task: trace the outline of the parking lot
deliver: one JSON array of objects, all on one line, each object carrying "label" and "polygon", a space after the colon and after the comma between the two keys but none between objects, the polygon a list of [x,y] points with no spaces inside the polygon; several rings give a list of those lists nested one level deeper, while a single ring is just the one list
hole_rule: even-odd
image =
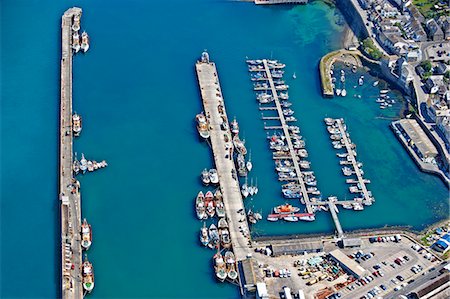
[{"label": "parking lot", "polygon": [[444,41],[440,43],[435,43],[425,48],[425,58],[429,59],[433,61],[441,61],[448,60],[450,57],[450,43]]},{"label": "parking lot", "polygon": [[[438,263],[438,261],[430,254],[414,243],[404,237],[400,242],[395,242],[391,241],[370,243],[368,239],[364,239],[364,244],[361,249],[343,250],[347,255],[355,255],[358,251],[363,252],[363,259],[359,259],[360,265],[367,270],[367,274],[339,291],[341,298],[375,298],[382,297],[391,292],[396,292],[411,282],[417,277]],[[371,256],[368,258],[364,258],[366,256]]]}]

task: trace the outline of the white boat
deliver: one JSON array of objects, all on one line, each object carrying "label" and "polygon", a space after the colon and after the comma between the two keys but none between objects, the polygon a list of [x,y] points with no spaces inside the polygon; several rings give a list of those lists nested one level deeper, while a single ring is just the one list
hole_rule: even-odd
[{"label": "white boat", "polygon": [[209,239],[208,230],[206,226],[206,224],[204,221],[203,226],[200,231],[200,242],[205,246],[207,246],[209,243]]},{"label": "white boat", "polygon": [[235,117],[231,123],[231,132],[234,134],[238,134],[239,132],[239,126],[237,121]]},{"label": "white boat", "polygon": [[75,174],[75,175],[79,173],[80,169],[80,163],[77,158],[77,153],[75,153],[75,158],[73,162],[73,171]]},{"label": "white boat", "polygon": [[201,178],[204,185],[208,185],[211,182],[210,179],[209,173],[207,169],[205,168],[201,173]]},{"label": "white boat", "polygon": [[259,190],[257,186],[257,177],[256,179],[255,186],[253,187],[254,191],[254,195],[256,195],[259,191]]},{"label": "white boat", "polygon": [[294,78],[292,79],[296,79],[297,77],[295,72],[294,72],[292,77]]},{"label": "white boat", "polygon": [[79,115],[75,112],[72,117],[72,123],[74,136],[79,136],[81,132],[82,128],[82,119],[80,115]]},{"label": "white boat", "polygon": [[249,194],[248,186],[247,183],[244,183],[241,188],[241,192],[245,199],[246,198],[247,198]]},{"label": "white boat", "polygon": [[298,216],[299,220],[304,221],[308,221],[310,222],[315,220],[315,216],[314,214],[311,214],[307,215],[303,215],[299,217]]},{"label": "white boat", "polygon": [[340,96],[341,92],[341,89],[337,88],[336,91],[336,95],[339,96]]},{"label": "white boat", "polygon": [[87,164],[87,168],[89,172],[95,171],[94,170],[94,166],[92,161],[88,161]]},{"label": "white boat", "polygon": [[88,51],[89,47],[90,47],[89,42],[89,37],[87,33],[85,32],[83,32],[81,36],[82,40],[81,44],[81,48],[83,51],[84,52]]},{"label": "white boat", "polygon": [[226,220],[224,219],[226,218],[220,218],[218,222],[218,227],[219,229],[228,228],[228,224]]},{"label": "white boat", "polygon": [[215,224],[211,224],[208,230],[209,237],[212,243],[218,242],[219,240],[219,234],[217,228]]},{"label": "white boat", "polygon": [[92,236],[91,225],[89,224],[88,223],[86,219],[84,219],[82,224],[81,227],[81,232],[82,236],[81,247],[82,245],[83,249],[88,250],[90,247],[92,243]]},{"label": "white boat", "polygon": [[85,173],[87,169],[87,161],[83,153],[82,152],[82,157],[80,161],[80,170],[83,172],[81,173]]},{"label": "white boat", "polygon": [[268,216],[267,219],[268,221],[275,222],[279,220],[279,217],[274,217]]},{"label": "white boat", "polygon": [[248,172],[249,172],[251,171],[253,166],[251,160],[251,152],[249,155],[249,159],[246,163],[246,167]]},{"label": "white boat", "polygon": [[283,217],[284,220],[290,222],[296,222],[300,219],[298,217],[291,215]]},{"label": "white boat", "polygon": [[205,219],[209,218],[208,217],[206,213],[205,201],[203,200],[205,199],[204,195],[202,191],[199,191],[199,192],[196,198],[196,213],[199,220]]},{"label": "white boat", "polygon": [[218,280],[222,282],[226,279],[227,276],[226,265],[220,252],[217,252],[214,256],[215,269],[215,273]]},{"label": "white boat", "polygon": [[211,169],[209,170],[209,174],[210,182],[213,184],[218,184],[219,182],[218,173],[217,175],[217,170],[215,169]]},{"label": "white boat", "polygon": [[83,282],[83,289],[89,293],[93,290],[94,286],[94,278],[93,267],[91,263],[87,260],[87,256],[84,261],[82,270]]},{"label": "white boat", "polygon": [[75,32],[72,36],[72,47],[77,54],[81,48],[80,43],[80,37],[78,33],[79,32]]},{"label": "white boat", "polygon": [[346,89],[344,89],[346,88],[342,89],[341,96],[344,97],[347,95]]},{"label": "white boat", "polygon": [[378,85],[379,83],[378,79],[377,82],[376,80],[373,84],[374,87]]}]

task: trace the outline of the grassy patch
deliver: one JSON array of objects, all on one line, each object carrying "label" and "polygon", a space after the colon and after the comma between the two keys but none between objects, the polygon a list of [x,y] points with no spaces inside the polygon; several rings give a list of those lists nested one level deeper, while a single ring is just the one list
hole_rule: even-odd
[{"label": "grassy patch", "polygon": [[436,10],[434,6],[438,4],[440,2],[437,0],[412,0],[413,3],[424,17],[428,19],[428,18],[432,18],[436,16],[441,14],[443,11],[443,8]]}]

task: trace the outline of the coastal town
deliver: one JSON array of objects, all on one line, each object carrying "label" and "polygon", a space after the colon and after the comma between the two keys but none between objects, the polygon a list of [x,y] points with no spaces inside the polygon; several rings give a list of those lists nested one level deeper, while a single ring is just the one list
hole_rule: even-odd
[{"label": "coastal town", "polygon": [[[358,183],[349,189],[362,196],[353,201],[343,201],[331,196],[323,200],[309,161],[305,160],[308,154],[289,101],[288,88],[283,78],[285,64],[273,59],[246,60],[266,131],[274,131],[268,137],[279,180],[283,182],[282,192],[285,199],[297,199],[305,208],[304,212],[290,204],[274,207],[274,213],[268,215],[267,221],[314,221],[315,215],[323,208],[331,214],[336,227],[336,235],[316,236],[296,236],[256,237],[249,234],[249,226],[264,218],[258,213],[245,210],[242,202],[248,195],[248,174],[252,167],[246,167],[245,156],[247,149],[238,136],[239,128],[237,121],[229,122],[215,64],[210,59],[206,51],[196,65],[205,112],[196,116],[198,133],[202,138],[211,139],[216,168],[201,173],[203,183],[213,182],[218,174],[219,188],[205,201],[201,191],[195,201],[198,218],[217,207],[219,234],[214,223],[208,229],[204,224],[200,231],[201,244],[218,249],[213,258],[215,274],[220,281],[228,280],[239,284],[242,297],[247,298],[447,298],[450,294],[450,266],[447,261],[450,248],[450,223],[446,221],[422,233],[413,232],[406,229],[385,229],[356,232],[344,232],[339,222],[337,205],[356,210],[376,202],[366,187],[370,180],[363,178],[362,164],[355,160],[355,145],[351,142],[343,119],[324,118],[334,149],[346,148],[346,152],[337,152],[344,175],[355,175],[356,179],[346,179],[347,183]],[[426,16],[410,1],[337,1],[337,5],[352,6],[345,12],[361,22],[350,23],[359,41],[334,54],[320,65],[324,97],[346,96],[346,89],[338,84],[333,72],[333,63],[340,60],[353,70],[368,65],[367,69],[377,69],[379,77],[401,91],[407,100],[404,118],[392,122],[391,126],[394,133],[421,170],[439,176],[447,187],[449,182],[449,106],[450,102],[449,79],[450,44],[448,3],[438,2]],[[393,106],[386,90],[381,90],[378,100],[381,109]],[[269,1],[254,1],[258,5],[283,4],[298,4],[299,1]],[[236,167],[240,170],[238,175],[232,162],[235,150],[237,154]],[[225,201],[223,195],[229,192],[236,194]],[[345,73],[342,69],[340,82],[345,83]],[[208,80],[204,71],[212,66]],[[223,203],[227,212],[219,215]],[[236,186],[224,191],[228,184]],[[239,231],[231,226],[239,224]],[[280,124],[269,125],[273,120]],[[359,86],[364,83],[361,75]]]},{"label": "coastal town", "polygon": [[[208,144],[213,166],[204,166],[198,175],[204,188],[192,196],[194,213],[200,222],[198,240],[200,245],[211,250],[211,271],[219,282],[237,285],[242,298],[312,298],[316,299],[351,298],[448,298],[450,294],[450,223],[448,219],[419,232],[401,228],[383,228],[372,230],[345,231],[340,222],[339,208],[355,213],[376,206],[376,196],[370,189],[371,180],[365,174],[345,119],[324,116],[323,123],[349,192],[354,197],[350,199],[322,193],[308,154],[308,149],[289,98],[289,88],[284,77],[286,64],[274,58],[244,59],[249,75],[249,83],[255,94],[255,115],[260,114],[277,179],[281,186],[282,204],[276,203],[268,214],[248,209],[245,202],[259,193],[258,178],[251,177],[253,166],[251,150],[242,135],[242,126],[235,117],[230,120],[216,65],[205,49],[195,63],[202,110],[193,118],[200,142]],[[334,63],[341,62],[351,71],[362,69],[377,72],[379,78],[402,92],[407,101],[402,118],[391,122],[392,131],[421,170],[439,177],[448,188],[449,183],[450,115],[450,22],[448,2],[436,1],[434,5],[425,9],[422,2],[375,0],[337,0],[336,4],[346,16],[355,36],[347,47],[324,56],[318,66],[324,103],[347,96],[345,70],[338,71]],[[89,51],[89,35],[85,32],[79,33],[82,9],[75,7],[67,10],[62,17],[59,198],[61,221],[61,298],[83,298],[94,290],[94,269],[86,254],[93,242],[91,225],[82,217],[80,183],[76,177],[108,167],[107,161],[88,160],[82,152],[80,161],[74,149],[74,140],[81,135],[83,127],[81,115],[73,111],[73,56]],[[261,221],[291,223],[313,223],[318,213],[328,213],[335,228],[333,234],[260,236],[252,235],[252,226]],[[380,109],[386,109],[394,104],[386,89],[381,89],[376,101]],[[273,0],[255,0],[255,5],[307,4],[307,1]],[[364,74],[358,78],[358,85],[364,85]]]}]

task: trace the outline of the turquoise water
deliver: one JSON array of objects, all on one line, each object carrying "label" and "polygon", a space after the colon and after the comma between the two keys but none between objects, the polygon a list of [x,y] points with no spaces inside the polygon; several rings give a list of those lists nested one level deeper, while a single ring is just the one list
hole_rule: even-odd
[{"label": "turquoise water", "polygon": [[[361,213],[340,212],[343,229],[380,226],[386,224],[410,224],[418,228],[444,217],[448,214],[447,191],[437,178],[419,172],[388,128],[389,121],[376,118],[381,115],[394,116],[398,108],[380,112],[372,97],[376,92],[369,82],[364,86],[361,100],[354,98],[350,87],[347,98],[326,100],[321,97],[316,65],[322,55],[338,47],[343,28],[334,24],[337,12],[318,2],[307,6],[257,7],[250,3],[204,0],[142,1],[54,1],[5,1],[1,3],[2,46],[1,157],[1,298],[56,298],[59,293],[59,208],[57,182],[60,33],[60,16],[70,6],[83,6],[82,25],[91,35],[91,48],[86,55],[76,55],[74,62],[74,109],[83,116],[84,131],[75,144],[75,150],[91,159],[108,161],[109,168],[81,177],[83,214],[93,226],[94,242],[88,254],[96,269],[96,287],[90,298],[235,298],[239,295],[235,286],[214,283],[211,264],[212,252],[198,246],[198,230],[201,225],[194,217],[193,198],[201,187],[198,175],[203,168],[212,166],[210,149],[207,144],[199,142],[192,118],[202,109],[193,64],[205,47],[217,64],[229,116],[237,117],[252,154],[254,165],[253,177],[257,177],[261,193],[247,204],[267,212],[270,208],[283,202],[254,96],[244,61],[246,56],[279,58],[286,63],[291,96],[322,193],[347,197],[345,181],[322,121],[325,116],[345,118],[367,177],[373,181],[370,187],[378,202]],[[333,227],[328,214],[321,214],[316,222],[291,224],[261,222],[254,229],[256,234],[331,232]],[[298,80],[289,78],[295,70]]]}]

